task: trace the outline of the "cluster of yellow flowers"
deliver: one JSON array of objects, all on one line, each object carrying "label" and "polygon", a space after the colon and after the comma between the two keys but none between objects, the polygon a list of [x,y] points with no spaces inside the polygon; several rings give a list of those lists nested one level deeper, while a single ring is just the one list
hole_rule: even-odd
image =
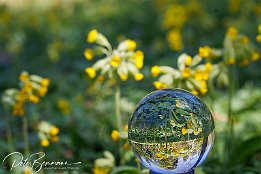
[{"label": "cluster of yellow flowers", "polygon": [[55,142],[59,141],[58,132],[59,134],[59,129],[55,126],[45,121],[41,121],[38,125],[38,135],[41,141],[40,142],[40,143],[42,147],[46,147],[49,146],[50,142]]},{"label": "cluster of yellow flowers", "polygon": [[187,54],[183,54],[178,57],[178,69],[175,69],[171,67],[167,66],[153,66],[151,69],[151,74],[155,77],[156,77],[161,74],[162,74],[159,78],[157,82],[156,80],[153,84],[157,89],[168,88],[180,88],[185,89],[192,92],[194,95],[205,94],[208,90],[207,85],[207,81],[211,72],[212,66],[212,64],[208,62],[209,63],[199,65],[203,58],[197,55],[193,58]]},{"label": "cluster of yellow flowers", "polygon": [[[127,136],[128,129],[128,125],[125,125],[123,130],[124,131],[120,132],[117,130],[113,130],[111,133],[111,137],[114,142],[120,141],[118,140],[121,139],[127,139],[128,135]],[[130,148],[128,142],[125,142],[125,144],[123,146],[125,150],[130,150]]]},{"label": "cluster of yellow flowers", "polygon": [[96,159],[94,163],[93,174],[106,174],[110,173],[110,172],[115,166],[115,159],[112,153],[108,151],[105,151],[104,154],[104,158],[100,158]]},{"label": "cluster of yellow flowers", "polygon": [[256,37],[257,42],[261,43],[261,24],[259,24],[258,27],[258,35]]},{"label": "cluster of yellow flowers", "polygon": [[169,6],[168,7],[165,12],[163,20],[163,26],[164,28],[169,30],[167,34],[167,38],[170,48],[175,51],[179,51],[183,49],[183,43],[182,38],[181,31],[187,19],[186,8],[181,4],[176,4],[176,3]]},{"label": "cluster of yellow flowers", "polygon": [[138,50],[135,51],[136,47],[136,42],[128,39],[123,41],[118,45],[117,49],[113,49],[108,41],[105,36],[98,32],[97,30],[93,29],[88,34],[86,39],[88,43],[96,43],[99,45],[93,49],[88,48],[84,51],[84,55],[87,60],[92,60],[96,52],[103,53],[105,56],[105,58],[99,60],[91,67],[86,67],[85,71],[91,79],[97,77],[97,71],[100,71],[100,75],[97,78],[97,80],[102,81],[107,77],[110,79],[116,78],[125,81],[129,78],[129,75],[133,75],[135,80],[139,81],[143,79],[144,75],[139,71],[143,66],[144,55],[142,51]]},{"label": "cluster of yellow flowers", "polygon": [[8,89],[4,94],[3,98],[3,102],[11,106],[12,110],[12,115],[17,116],[23,116],[25,113],[25,107],[24,109],[25,102],[29,101],[30,102],[35,104],[39,102],[40,98],[41,97],[42,97],[47,93],[49,84],[49,79],[40,77],[41,76],[35,75],[30,75],[26,72],[25,71],[20,74],[19,78],[20,82],[20,90],[16,89]]},{"label": "cluster of yellow flowers", "polygon": [[[223,52],[225,60],[227,63],[232,65],[237,63],[241,66],[245,66],[249,64],[251,60],[252,62],[257,61],[260,57],[259,53],[257,52],[247,36],[240,34],[239,34],[237,29],[233,27],[229,27],[231,28],[228,28],[224,42],[224,48]],[[260,29],[261,31],[261,26]]]}]

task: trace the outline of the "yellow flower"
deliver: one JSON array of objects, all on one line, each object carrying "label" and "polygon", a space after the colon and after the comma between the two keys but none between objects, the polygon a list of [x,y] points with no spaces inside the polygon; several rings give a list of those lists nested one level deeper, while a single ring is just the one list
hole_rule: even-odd
[{"label": "yellow flower", "polygon": [[136,61],[135,64],[138,69],[141,69],[143,67],[144,53],[142,51],[138,50],[139,51],[136,51],[133,57]]},{"label": "yellow flower", "polygon": [[128,74],[120,74],[120,79],[123,81],[127,81],[128,77]]},{"label": "yellow flower", "polygon": [[237,29],[233,27],[229,27],[227,31],[227,35],[233,40],[236,39],[236,38],[238,34],[238,33]]},{"label": "yellow flower", "polygon": [[151,72],[152,76],[156,77],[157,76],[160,74],[160,67],[156,65],[155,67],[154,65],[151,69]]},{"label": "yellow flower", "polygon": [[23,116],[24,114],[24,110],[23,103],[19,103],[21,102],[17,103],[13,106],[12,115],[17,116]]},{"label": "yellow flower", "polygon": [[108,174],[110,170],[109,168],[103,167],[99,167],[95,166],[93,170],[93,174]]},{"label": "yellow flower", "polygon": [[185,78],[189,77],[191,74],[191,69],[187,68],[184,68],[181,73],[183,74],[181,75]]},{"label": "yellow flower", "polygon": [[137,73],[137,75],[136,73],[134,77],[136,81],[139,81],[143,79],[144,77],[145,76],[141,73]]},{"label": "yellow flower", "polygon": [[203,58],[209,58],[211,55],[211,48],[207,46],[203,46],[205,47],[200,47],[199,50],[199,56]]},{"label": "yellow flower", "polygon": [[70,105],[68,101],[64,99],[59,99],[57,103],[57,107],[65,114],[69,114],[71,110],[70,107]]},{"label": "yellow flower", "polygon": [[29,101],[35,104],[39,102],[39,97],[35,95],[29,95]]},{"label": "yellow flower", "polygon": [[57,135],[59,132],[59,128],[58,128],[54,126],[53,125],[50,131],[50,134],[53,136]]},{"label": "yellow flower", "polygon": [[245,44],[248,44],[249,42],[249,38],[247,36],[243,36],[242,38],[242,42]]},{"label": "yellow flower", "polygon": [[124,127],[124,131],[127,132],[128,132],[128,127],[127,123]]},{"label": "yellow flower", "polygon": [[249,60],[247,59],[245,59],[240,62],[240,66],[245,66],[249,64]]},{"label": "yellow flower", "polygon": [[38,89],[38,95],[40,96],[44,96],[47,92],[48,91],[47,87],[44,87],[44,86]]},{"label": "yellow flower", "polygon": [[110,62],[111,66],[116,67],[118,67],[119,66],[121,62],[121,58],[119,56],[115,55],[113,57],[112,55]]},{"label": "yellow flower", "polygon": [[123,146],[124,149],[126,150],[130,150],[130,147],[128,142],[126,142]]},{"label": "yellow flower", "polygon": [[41,141],[41,145],[42,147],[46,147],[49,146],[50,142],[46,139],[42,139]]},{"label": "yellow flower", "polygon": [[187,56],[185,61],[185,65],[188,66],[190,65],[192,61],[192,57],[191,56]]},{"label": "yellow flower", "polygon": [[87,38],[87,42],[92,43],[96,42],[98,34],[98,31],[95,29],[91,30],[88,34]]},{"label": "yellow flower", "polygon": [[254,52],[251,56],[251,60],[253,61],[257,61],[260,57],[260,54],[258,52]]},{"label": "yellow flower", "polygon": [[21,73],[19,77],[19,80],[23,82],[30,80],[29,79],[29,74],[28,73],[24,71],[24,72]]},{"label": "yellow flower", "polygon": [[235,58],[234,57],[230,57],[228,60],[228,64],[232,65],[236,63],[235,60]]},{"label": "yellow flower", "polygon": [[52,136],[51,139],[52,142],[58,142],[59,141],[59,137],[57,136]]},{"label": "yellow flower", "polygon": [[85,58],[90,61],[91,60],[93,59],[94,55],[94,51],[92,49],[88,48],[89,49],[85,49],[84,54]]},{"label": "yellow flower", "polygon": [[259,24],[258,27],[258,32],[261,33],[261,24]]},{"label": "yellow flower", "polygon": [[48,80],[50,79],[44,78],[41,80],[41,84],[46,87],[49,86],[50,81]]},{"label": "yellow flower", "polygon": [[159,81],[155,81],[154,83],[153,81],[153,85],[154,85],[156,89],[160,89],[167,88],[167,85]]},{"label": "yellow flower", "polygon": [[260,34],[256,36],[256,38],[257,42],[261,43],[261,34]]},{"label": "yellow flower", "polygon": [[187,132],[186,128],[183,127],[181,131],[184,136]]},{"label": "yellow flower", "polygon": [[167,38],[169,45],[170,48],[176,51],[178,51],[182,50],[183,47],[182,36],[179,30],[172,30],[168,32],[167,37]]},{"label": "yellow flower", "polygon": [[115,130],[113,130],[111,134],[111,136],[112,140],[116,142],[117,141],[119,140],[119,135],[120,135],[119,131]]},{"label": "yellow flower", "polygon": [[198,91],[194,90],[193,89],[192,94],[197,96],[199,94]]},{"label": "yellow flower", "polygon": [[205,68],[207,72],[210,72],[212,68],[212,64],[208,62],[208,63],[205,64]]},{"label": "yellow flower", "polygon": [[99,75],[97,79],[99,82],[103,82],[105,79],[105,77],[103,75]]},{"label": "yellow flower", "polygon": [[136,49],[136,42],[132,40],[128,39],[127,41],[126,39],[126,43],[129,51],[132,51]]},{"label": "yellow flower", "polygon": [[94,78],[96,75],[96,70],[94,68],[90,67],[89,67],[85,69],[85,71],[88,75],[90,78]]}]

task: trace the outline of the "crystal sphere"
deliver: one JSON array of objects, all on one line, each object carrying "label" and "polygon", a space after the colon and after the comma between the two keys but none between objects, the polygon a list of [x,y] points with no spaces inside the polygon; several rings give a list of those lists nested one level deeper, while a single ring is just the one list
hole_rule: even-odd
[{"label": "crystal sphere", "polygon": [[161,89],[153,92],[144,97],[137,105],[129,121],[128,132],[129,143],[134,154],[144,166],[148,168],[155,173],[165,173],[169,174],[176,173],[185,173],[193,171],[195,167],[201,164],[209,153],[213,145],[214,137],[214,125],[213,118],[209,109],[199,98],[184,90],[178,89]]}]

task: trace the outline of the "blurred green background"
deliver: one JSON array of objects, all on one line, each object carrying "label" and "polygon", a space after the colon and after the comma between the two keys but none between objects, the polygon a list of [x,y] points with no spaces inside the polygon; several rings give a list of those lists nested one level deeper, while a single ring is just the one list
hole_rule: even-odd
[{"label": "blurred green background", "polygon": [[[102,87],[101,89],[92,87],[92,81],[87,78],[84,69],[94,63],[85,60],[83,53],[84,49],[91,46],[86,43],[86,35],[90,30],[95,28],[106,36],[113,46],[117,46],[118,42],[128,38],[137,41],[138,48],[143,51],[145,56],[143,72],[146,77],[140,83],[132,80],[122,84],[122,94],[128,107],[123,109],[123,117],[126,124],[133,107],[144,95],[156,89],[152,86],[153,79],[150,74],[150,67],[154,65],[166,65],[175,67],[178,55],[185,52],[191,55],[197,54],[199,46],[222,47],[224,37],[228,27],[233,26],[248,37],[255,44],[258,51],[260,51],[260,45],[255,40],[258,33],[257,27],[261,20],[261,2],[252,0],[222,0],[216,1],[200,0],[174,1],[160,0],[124,0],[54,0],[50,1],[40,0],[21,0],[17,1],[0,0],[0,93],[8,88],[17,87],[19,74],[24,70],[50,79],[50,89],[40,103],[30,108],[30,123],[34,126],[38,117],[56,125],[60,130],[60,141],[44,148],[47,160],[60,159],[71,161],[80,161],[84,164],[78,172],[91,173],[94,166],[94,160],[102,156],[103,151],[107,150],[113,153],[118,166],[118,153],[116,143],[111,140],[111,131],[116,128],[115,124],[113,92],[110,88]],[[224,134],[226,118],[226,101],[227,94],[224,89],[216,90],[217,97],[212,104],[215,112],[213,113],[216,125],[216,141],[213,149],[203,166],[199,169],[201,173],[222,173],[226,171],[230,173],[261,173],[261,138],[261,101],[261,60],[246,66],[237,68],[237,84],[238,90],[235,95],[233,108],[237,111],[235,130],[236,141],[234,142],[235,152],[231,159],[235,159],[230,169],[224,168],[223,159]],[[180,27],[183,43],[183,48],[179,50],[174,50],[169,47],[167,36],[169,29],[163,26],[166,10],[170,4],[184,7],[187,13],[184,24]],[[22,152],[24,146],[20,136],[21,119],[10,115],[11,123],[15,137],[15,149]],[[8,153],[8,146],[6,140],[6,123],[0,115],[0,157],[1,161]],[[33,152],[37,152],[39,148],[37,134],[32,126],[29,130],[30,145]],[[135,166],[135,162],[131,158],[126,164]],[[210,99],[207,95],[202,97],[208,104]],[[62,101],[66,103],[65,109],[61,105]],[[0,167],[2,173],[8,172]],[[2,113],[2,104],[0,109]],[[254,139],[254,143],[250,143]]]}]

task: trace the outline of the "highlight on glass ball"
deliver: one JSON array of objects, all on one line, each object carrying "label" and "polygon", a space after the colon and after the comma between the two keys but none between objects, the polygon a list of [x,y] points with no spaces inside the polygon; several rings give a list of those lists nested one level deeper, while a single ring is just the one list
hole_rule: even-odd
[{"label": "highlight on glass ball", "polygon": [[178,89],[161,89],[153,92],[144,97],[137,105],[129,122],[129,128],[128,135],[131,148],[135,155],[143,165],[151,170],[151,173],[185,173],[192,172],[193,174],[194,169],[204,161],[212,148],[214,140],[214,125],[213,118],[209,109],[199,98],[184,90]]}]

